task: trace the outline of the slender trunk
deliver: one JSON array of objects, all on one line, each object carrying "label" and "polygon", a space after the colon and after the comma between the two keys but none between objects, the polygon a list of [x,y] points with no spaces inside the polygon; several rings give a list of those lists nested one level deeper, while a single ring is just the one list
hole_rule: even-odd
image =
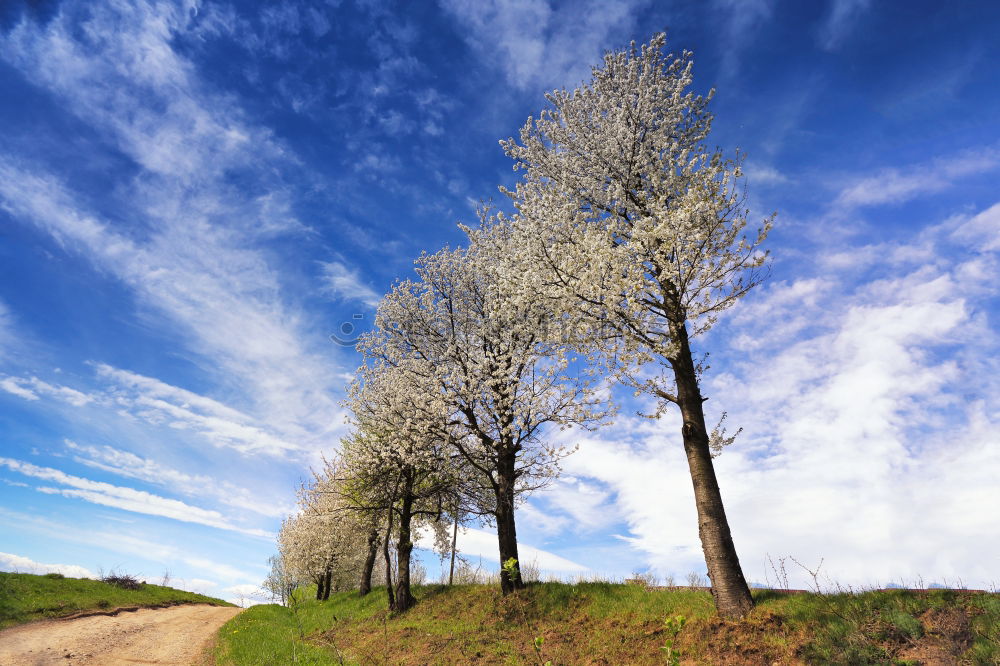
[{"label": "slender trunk", "polygon": [[[514,511],[515,459],[513,452],[507,452],[499,457],[496,491],[496,518],[501,569],[500,576],[502,593],[506,595],[525,586],[520,574],[520,560],[518,554]],[[514,559],[514,569],[505,568],[504,564]]]},{"label": "slender trunk", "polygon": [[409,475],[404,483],[403,495],[400,505],[400,515],[397,544],[397,577],[394,604],[391,609],[400,613],[412,607],[415,601],[412,595],[410,587],[410,558],[413,546],[411,539],[411,525],[413,501],[412,490],[413,484],[412,475]]},{"label": "slender trunk", "polygon": [[332,567],[327,567],[324,578],[324,583],[322,600],[328,600],[331,592],[333,573]]},{"label": "slender trunk", "polygon": [[319,601],[323,599],[324,589],[325,576],[326,575],[322,574],[315,579],[317,584],[316,599]]},{"label": "slender trunk", "polygon": [[392,531],[393,521],[393,506],[391,503],[386,515],[388,515],[386,532],[383,542],[383,552],[385,563],[385,570],[386,586],[389,608],[391,609],[395,604],[392,580],[392,566],[389,545]]},{"label": "slender trunk", "polygon": [[458,504],[456,501],[455,510],[455,517],[453,529],[453,534],[451,546],[451,552],[449,576],[448,586],[453,585],[454,572],[455,566],[456,553],[457,535],[459,523],[458,522]]},{"label": "slender trunk", "polygon": [[371,591],[371,583],[378,547],[379,538],[378,531],[374,528],[369,532],[368,539],[368,549],[366,558],[362,572],[359,588],[359,596],[365,596]]},{"label": "slender trunk", "polygon": [[754,607],[752,596],[741,569],[724,508],[712,460],[703,409],[703,401],[699,388],[685,324],[671,325],[671,330],[679,346],[677,357],[671,359],[677,388],[677,398],[683,419],[682,436],[694,490],[699,524],[699,532],[717,611],[722,617],[739,618],[744,616]]}]

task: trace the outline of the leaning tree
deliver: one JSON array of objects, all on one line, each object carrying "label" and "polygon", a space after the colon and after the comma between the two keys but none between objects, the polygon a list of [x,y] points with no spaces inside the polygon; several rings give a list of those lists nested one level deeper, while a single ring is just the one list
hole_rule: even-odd
[{"label": "leaning tree", "polygon": [[[772,223],[768,218],[750,239],[743,233],[748,215],[740,179],[740,153],[731,160],[704,145],[713,116],[706,109],[714,91],[702,97],[687,90],[692,82],[691,52],[676,57],[664,54],[665,34],[657,34],[647,46],[606,54],[602,67],[594,68],[592,81],[572,91],[558,90],[546,96],[550,105],[523,126],[518,137],[500,143],[524,175],[514,191],[500,188],[512,198],[517,212],[510,221],[520,240],[519,269],[512,272],[525,292],[547,298],[555,309],[589,325],[592,343],[602,348],[615,376],[635,390],[655,397],[658,415],[671,404],[678,406],[683,421],[682,438],[695,493],[700,535],[717,608],[723,616],[742,617],[753,605],[734,547],[712,461],[713,444],[721,444],[706,428],[699,382],[701,368],[692,355],[691,339],[709,329],[719,312],[729,307],[763,279],[766,254],[759,249]],[[651,374],[651,362],[660,368]]]},{"label": "leaning tree", "polygon": [[517,499],[543,485],[558,472],[558,462],[568,451],[545,437],[547,426],[587,426],[601,420],[606,413],[605,405],[589,379],[567,369],[569,362],[562,347],[552,341],[551,314],[544,303],[513,290],[505,290],[497,271],[503,266],[497,253],[511,250],[498,241],[465,249],[445,249],[417,260],[418,281],[399,282],[380,303],[373,332],[365,335],[358,346],[368,360],[401,369],[400,378],[408,380],[415,391],[431,391],[448,415],[445,433],[452,447],[475,473],[465,494],[473,499],[484,486],[490,493],[489,502],[479,502],[496,524],[501,568],[501,586],[504,595],[523,586],[520,574],[514,509]]}]

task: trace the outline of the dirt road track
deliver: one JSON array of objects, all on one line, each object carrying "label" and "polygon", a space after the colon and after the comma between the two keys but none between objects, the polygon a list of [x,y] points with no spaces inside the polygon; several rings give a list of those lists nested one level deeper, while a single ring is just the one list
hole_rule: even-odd
[{"label": "dirt road track", "polygon": [[163,609],[142,609],[113,616],[101,615],[71,619],[42,621],[0,631],[0,666],[46,666],[54,664],[78,666],[113,666],[131,664],[152,664],[189,665],[197,662],[219,627],[243,609],[202,605],[181,605]]}]

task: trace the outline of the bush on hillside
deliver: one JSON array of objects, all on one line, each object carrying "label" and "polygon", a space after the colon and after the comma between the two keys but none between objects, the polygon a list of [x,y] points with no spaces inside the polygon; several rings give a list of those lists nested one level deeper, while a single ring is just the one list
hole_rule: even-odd
[{"label": "bush on hillside", "polygon": [[113,573],[101,578],[102,582],[124,589],[133,590],[140,590],[144,584],[134,577],[127,574],[121,574]]}]

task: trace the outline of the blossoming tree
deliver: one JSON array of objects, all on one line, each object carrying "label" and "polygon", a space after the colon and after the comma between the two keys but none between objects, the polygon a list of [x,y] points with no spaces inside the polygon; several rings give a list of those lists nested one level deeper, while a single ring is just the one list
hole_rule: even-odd
[{"label": "blossoming tree", "polygon": [[670,404],[678,406],[683,422],[682,437],[695,493],[700,535],[716,605],[722,616],[742,616],[752,607],[752,600],[737,558],[712,462],[712,445],[724,442],[718,431],[715,442],[706,427],[699,384],[700,367],[692,355],[691,339],[711,328],[718,313],[729,307],[763,279],[766,254],[759,249],[772,223],[768,218],[749,239],[743,234],[748,215],[740,182],[740,154],[729,160],[704,145],[713,118],[706,108],[713,94],[702,97],[687,91],[692,81],[692,55],[685,51],[679,58],[664,54],[665,34],[660,34],[639,49],[606,54],[602,67],[594,68],[592,81],[573,91],[557,90],[547,96],[549,106],[523,126],[518,137],[500,142],[524,177],[514,191],[505,190],[518,210],[511,223],[522,249],[517,277],[524,292],[546,298],[555,309],[589,324],[591,339],[619,380],[659,401],[658,414]]},{"label": "blossoming tree", "polygon": [[317,491],[315,484],[303,488],[299,500],[300,512],[284,520],[278,537],[279,553],[292,581],[313,581],[317,587],[316,599],[327,600],[331,591],[354,586],[363,555],[363,540],[356,524],[336,495]]},{"label": "blossoming tree", "polygon": [[[444,435],[475,475],[465,482],[490,491],[490,502],[482,502],[497,526],[500,561],[509,565],[501,571],[501,587],[505,594],[524,585],[519,573],[514,510],[517,498],[549,481],[558,471],[558,462],[568,451],[545,438],[546,426],[591,425],[606,413],[600,396],[587,379],[567,370],[569,362],[561,348],[548,339],[550,313],[541,302],[504,289],[498,271],[503,265],[493,252],[510,250],[496,242],[422,256],[417,262],[418,281],[399,282],[379,305],[374,331],[364,336],[358,346],[368,360],[401,369],[398,379],[409,383],[409,390],[428,392],[447,416]],[[466,494],[474,496],[479,491],[474,487]]]},{"label": "blossoming tree", "polygon": [[446,525],[440,519],[462,472],[462,466],[450,447],[443,402],[431,386],[420,387],[413,383],[414,376],[406,374],[410,364],[405,361],[396,366],[375,363],[361,368],[350,392],[350,404],[355,432],[343,441],[342,452],[346,468],[346,490],[355,509],[370,514],[388,514],[386,545],[390,541],[393,519],[396,519],[396,582],[394,591],[387,571],[390,609],[403,612],[414,604],[410,586],[410,569],[414,528],[424,524],[444,530]]},{"label": "blossoming tree", "polygon": [[366,596],[371,590],[374,570],[379,548],[382,543],[380,528],[386,511],[362,510],[357,507],[347,483],[350,471],[341,455],[332,459],[324,458],[324,466],[322,471],[314,474],[315,480],[309,490],[312,495],[327,495],[321,502],[313,501],[317,511],[327,510],[331,512],[330,518],[337,517],[353,527],[353,539],[364,539],[364,546],[358,545],[363,554],[359,558],[361,562],[358,584],[359,596]]}]

